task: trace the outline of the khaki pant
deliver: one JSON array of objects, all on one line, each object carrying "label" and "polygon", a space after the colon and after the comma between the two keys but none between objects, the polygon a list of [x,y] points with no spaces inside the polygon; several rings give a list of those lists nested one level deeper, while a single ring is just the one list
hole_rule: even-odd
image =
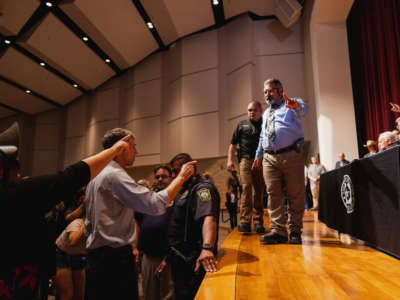
[{"label": "khaki pant", "polygon": [[301,232],[302,224],[302,220],[304,212],[305,191],[304,180],[304,154],[303,149],[300,153],[293,150],[279,154],[270,154],[264,153],[263,162],[263,174],[267,189],[269,200],[268,208],[270,217],[270,230],[283,236],[287,236],[286,221],[284,214],[284,195],[288,200],[288,222],[289,232]]},{"label": "khaki pant", "polygon": [[[242,192],[240,210],[240,223],[251,223],[252,217],[255,224],[263,224],[263,203],[264,181],[262,175],[262,170],[256,170],[252,171],[251,168],[254,160],[249,158],[242,158],[239,165],[240,173],[240,178],[242,186]],[[252,193],[254,188],[254,194]]]},{"label": "khaki pant", "polygon": [[313,186],[311,190],[313,199],[313,208],[318,208],[319,189],[319,183],[318,183],[314,186]]},{"label": "khaki pant", "polygon": [[142,284],[143,288],[144,300],[171,300],[175,299],[174,292],[174,285],[172,280],[171,265],[167,264],[160,276],[156,278],[155,273],[157,268],[160,264],[163,258],[148,256],[144,252],[142,262]]}]

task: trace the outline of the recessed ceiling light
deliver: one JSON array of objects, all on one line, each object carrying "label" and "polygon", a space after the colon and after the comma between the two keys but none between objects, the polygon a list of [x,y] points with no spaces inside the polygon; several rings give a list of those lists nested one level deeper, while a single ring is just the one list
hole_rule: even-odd
[{"label": "recessed ceiling light", "polygon": [[46,64],[44,62],[40,62],[40,66],[44,67]]},{"label": "recessed ceiling light", "polygon": [[50,2],[47,2],[45,3],[47,7],[51,7],[54,5]]},{"label": "recessed ceiling light", "polygon": [[152,23],[151,22],[147,22],[146,25],[147,25],[149,29],[153,29],[154,27]]},{"label": "recessed ceiling light", "polygon": [[217,0],[213,0],[213,5],[215,6],[219,5],[219,1]]},{"label": "recessed ceiling light", "polygon": [[88,37],[84,36],[83,38],[82,36],[83,41],[87,42],[89,40]]},{"label": "recessed ceiling light", "polygon": [[32,92],[29,90],[25,90],[26,93],[29,94]]},{"label": "recessed ceiling light", "polygon": [[3,41],[7,44],[11,44],[11,41],[6,39],[6,40]]},{"label": "recessed ceiling light", "polygon": [[106,64],[107,63],[110,63],[111,61],[111,60],[107,58],[108,59],[105,59]]},{"label": "recessed ceiling light", "polygon": [[78,85],[77,84],[73,84],[73,87],[78,88]]}]

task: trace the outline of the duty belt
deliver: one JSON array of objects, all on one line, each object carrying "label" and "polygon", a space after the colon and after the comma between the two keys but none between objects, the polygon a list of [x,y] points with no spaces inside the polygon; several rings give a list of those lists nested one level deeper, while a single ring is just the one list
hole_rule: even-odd
[{"label": "duty belt", "polygon": [[305,140],[303,138],[299,138],[301,139],[296,140],[293,144],[287,147],[276,150],[264,150],[264,153],[273,154],[279,154],[287,152],[294,150],[298,150],[298,145],[300,141],[301,143]]}]

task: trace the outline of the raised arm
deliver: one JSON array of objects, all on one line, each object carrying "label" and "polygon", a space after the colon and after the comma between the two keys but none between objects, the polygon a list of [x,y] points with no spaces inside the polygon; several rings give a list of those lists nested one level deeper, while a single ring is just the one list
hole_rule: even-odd
[{"label": "raised arm", "polygon": [[90,179],[93,179],[97,174],[101,172],[106,165],[118,155],[123,152],[127,150],[129,146],[127,142],[132,137],[128,135],[116,143],[110,148],[104,150],[99,153],[82,160],[90,167]]}]

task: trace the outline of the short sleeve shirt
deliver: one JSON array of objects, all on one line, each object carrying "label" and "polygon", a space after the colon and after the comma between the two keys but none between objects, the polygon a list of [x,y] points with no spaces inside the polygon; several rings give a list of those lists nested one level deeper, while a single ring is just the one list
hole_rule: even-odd
[{"label": "short sleeve shirt", "polygon": [[202,228],[204,217],[209,216],[214,216],[218,222],[220,199],[219,193],[215,186],[208,182],[204,181],[200,181],[191,188],[182,190],[181,192],[176,198],[174,202],[174,208],[171,217],[168,234],[169,245],[178,247],[182,250],[181,246],[183,245],[183,249],[191,251],[201,249],[202,241]]},{"label": "short sleeve shirt", "polygon": [[56,242],[57,247],[68,254],[73,255],[85,254],[87,253],[85,245],[86,238],[85,237],[83,233],[77,245],[73,246],[70,243],[69,239],[69,235],[71,232],[75,232],[80,230],[81,226],[84,224],[84,220],[81,218],[77,218],[70,223],[57,239]]},{"label": "short sleeve shirt", "polygon": [[254,158],[258,145],[261,131],[262,119],[257,122],[247,120],[243,120],[239,122],[234,132],[231,140],[231,144],[234,145],[239,144],[240,150],[240,154],[241,156],[249,154],[250,158]]}]

